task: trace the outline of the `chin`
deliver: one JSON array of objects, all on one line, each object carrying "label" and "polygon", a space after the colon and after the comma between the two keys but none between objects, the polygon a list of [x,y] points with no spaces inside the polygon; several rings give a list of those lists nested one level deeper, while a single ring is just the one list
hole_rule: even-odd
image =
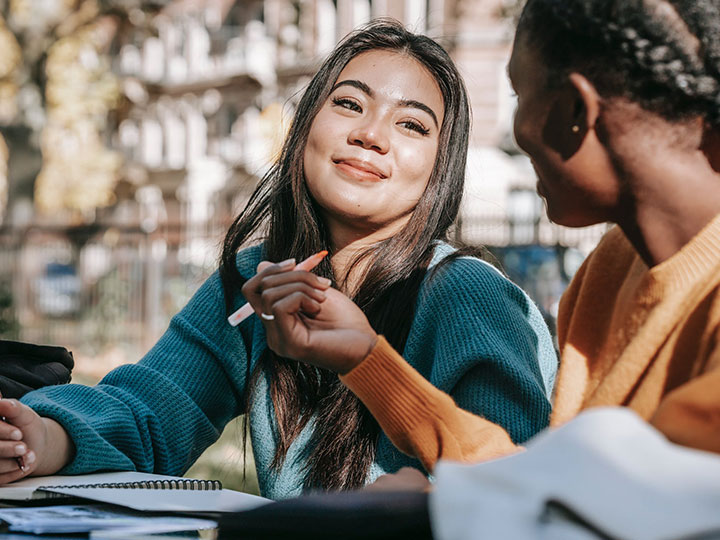
[{"label": "chin", "polygon": [[550,221],[555,224],[571,228],[579,228],[586,227],[606,222],[606,220],[600,219],[593,219],[592,217],[585,215],[579,215],[572,213],[567,213],[553,212],[549,206],[547,209],[547,214]]}]

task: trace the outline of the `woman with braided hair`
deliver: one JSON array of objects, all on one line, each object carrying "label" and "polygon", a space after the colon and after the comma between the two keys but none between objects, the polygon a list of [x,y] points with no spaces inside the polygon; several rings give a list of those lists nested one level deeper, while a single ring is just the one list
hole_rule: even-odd
[{"label": "woman with braided hair", "polygon": [[[538,177],[537,190],[546,202],[548,214],[558,224],[577,227],[606,222],[616,223],[581,267],[561,301],[558,324],[561,364],[556,385],[551,426],[563,424],[585,409],[600,406],[629,407],[676,443],[720,453],[720,168],[720,1],[708,0],[528,0],[520,19],[508,73],[519,99],[514,128],[518,145],[530,156]],[[289,303],[269,286],[259,306],[266,312],[285,312],[296,317],[275,317],[272,346],[300,359],[309,358],[341,373],[341,379],[368,407],[392,441],[405,452],[418,457],[430,471],[439,458],[474,463],[518,450],[505,430],[489,420],[463,411],[410,367],[386,341],[351,321],[351,309],[338,309],[336,295],[320,303],[306,300]],[[312,326],[301,314],[304,308],[324,321],[321,330]],[[332,348],[334,334],[342,335],[342,355]]]}]

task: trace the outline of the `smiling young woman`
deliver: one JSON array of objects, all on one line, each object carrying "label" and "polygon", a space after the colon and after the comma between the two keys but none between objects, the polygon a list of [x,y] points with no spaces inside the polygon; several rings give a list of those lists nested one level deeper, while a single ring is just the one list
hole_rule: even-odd
[{"label": "smiling young woman", "polygon": [[[453,396],[460,407],[502,424],[517,443],[525,440],[548,424],[550,395],[557,362],[550,335],[537,308],[524,293],[478,257],[457,257],[445,240],[458,211],[463,190],[469,128],[469,109],[464,85],[449,55],[432,39],[410,33],[397,23],[382,21],[371,24],[346,38],[322,65],[301,98],[279,160],[267,174],[226,235],[220,268],[173,319],[165,335],[140,362],[113,371],[95,388],[72,385],[29,393],[15,410],[1,400],[11,422],[22,417],[21,434],[34,461],[25,473],[82,473],[100,469],[133,469],[179,475],[216,439],[228,420],[246,412],[262,495],[272,498],[285,498],[309,489],[350,489],[407,465],[422,468],[420,463],[397,450],[362,403],[331,370],[293,360],[275,345],[274,312],[260,310],[259,300],[270,300],[258,291],[267,274],[254,275],[261,260],[286,261],[272,268],[292,269],[296,261],[326,249],[331,254],[306,279],[304,290],[311,299],[337,295],[350,305],[345,314],[385,336],[434,385]],[[226,317],[248,300],[258,313],[233,328]],[[7,459],[0,458],[0,483],[24,475]],[[11,426],[0,425],[0,453],[12,449]],[[280,276],[275,288],[293,297]],[[332,283],[338,286],[325,292],[315,291]]]}]

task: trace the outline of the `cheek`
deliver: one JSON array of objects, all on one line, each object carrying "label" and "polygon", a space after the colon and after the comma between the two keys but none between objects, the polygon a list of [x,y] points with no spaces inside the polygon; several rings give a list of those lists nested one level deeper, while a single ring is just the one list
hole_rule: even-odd
[{"label": "cheek", "polygon": [[518,147],[531,158],[535,159],[536,155],[542,153],[543,147],[542,143],[541,126],[545,124],[543,116],[532,109],[539,106],[524,100],[519,105],[514,117],[513,125],[513,129],[515,141]]},{"label": "cheek", "polygon": [[399,154],[398,163],[403,171],[404,183],[406,188],[413,188],[413,191],[423,192],[432,173],[434,168],[437,152],[437,144],[431,145],[419,145],[413,148],[411,145],[404,146]]},{"label": "cheek", "polygon": [[532,158],[535,151],[534,145],[532,143],[532,138],[531,129],[528,123],[523,121],[516,115],[514,123],[514,136],[516,144],[520,149],[522,151]]},{"label": "cheek", "polygon": [[311,127],[305,147],[303,158],[303,166],[306,182],[311,188],[316,179],[321,175],[320,169],[324,161],[323,157],[327,152],[327,145],[328,137],[323,135],[323,123],[317,121],[321,118],[317,118]]}]

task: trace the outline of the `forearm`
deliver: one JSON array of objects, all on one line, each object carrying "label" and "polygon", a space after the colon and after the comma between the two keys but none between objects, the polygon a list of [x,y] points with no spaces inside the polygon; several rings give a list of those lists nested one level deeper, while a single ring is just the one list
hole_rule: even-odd
[{"label": "forearm", "polygon": [[75,450],[73,442],[65,429],[57,422],[49,418],[43,417],[42,419],[46,432],[46,441],[41,455],[38,456],[38,466],[32,474],[36,476],[50,475],[54,474],[67,465],[73,458]]},{"label": "forearm", "polygon": [[478,462],[515,452],[519,449],[502,427],[458,407],[450,396],[435,387],[416,371],[382,337],[365,360],[341,379],[365,404],[393,443],[402,451],[419,459],[428,471],[432,471],[436,462],[441,459],[465,462]]}]

